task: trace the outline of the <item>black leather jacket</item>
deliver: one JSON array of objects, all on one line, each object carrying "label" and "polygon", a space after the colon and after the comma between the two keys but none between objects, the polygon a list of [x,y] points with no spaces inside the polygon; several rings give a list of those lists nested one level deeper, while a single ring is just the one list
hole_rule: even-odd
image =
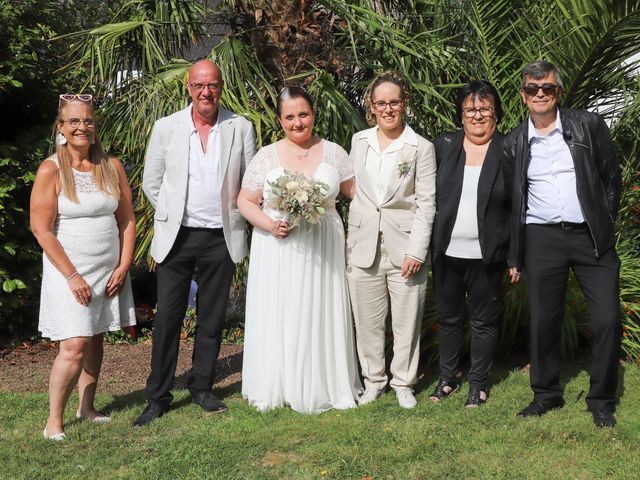
[{"label": "black leather jacket", "polygon": [[[509,228],[509,204],[505,189],[501,162],[503,150],[502,143],[504,137],[496,129],[489,146],[481,171],[478,184],[477,206],[478,233],[483,263],[501,263],[506,265]],[[459,207],[463,183],[465,158],[463,148],[464,130],[439,136],[434,142],[438,167],[436,181],[436,213],[432,235],[432,249],[433,263],[444,261]]]},{"label": "black leather jacket", "polygon": [[[601,117],[597,114],[585,111],[560,108],[559,112],[563,129],[563,137],[569,148],[574,162],[578,200],[594,244],[594,253],[597,258],[615,245],[614,223],[618,210],[621,186],[621,175],[618,161],[608,128]],[[521,270],[524,263],[525,237],[524,232],[528,200],[528,188],[527,173],[531,156],[528,138],[528,118],[508,134],[504,141],[505,154],[503,158],[505,175],[508,189],[512,196],[512,212],[510,230],[509,266],[514,266]]]}]

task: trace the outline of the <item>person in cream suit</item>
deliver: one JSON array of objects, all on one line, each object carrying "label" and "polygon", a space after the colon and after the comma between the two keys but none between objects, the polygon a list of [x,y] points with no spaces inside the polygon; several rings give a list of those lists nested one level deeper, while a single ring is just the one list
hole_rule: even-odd
[{"label": "person in cream suit", "polygon": [[347,258],[347,273],[356,329],[357,347],[365,389],[359,400],[360,406],[372,402],[384,392],[388,379],[385,369],[385,323],[390,301],[394,342],[390,386],[395,390],[399,404],[405,408],[412,408],[417,404],[412,389],[417,380],[420,328],[426,293],[427,271],[425,265],[435,211],[435,188],[436,166],[434,148],[430,142],[415,133],[403,120],[407,94],[404,81],[396,72],[386,72],[373,79],[365,95],[368,121],[375,127],[357,133],[353,136],[351,153],[355,172],[355,190],[348,217]]},{"label": "person in cream suit", "polygon": [[193,401],[206,411],[217,413],[226,411],[227,407],[213,396],[211,391],[215,376],[215,364],[219,351],[234,263],[240,261],[247,253],[245,222],[237,207],[236,201],[245,167],[255,153],[255,135],[250,121],[218,106],[224,84],[219,66],[207,60],[196,62],[189,70],[186,84],[192,103],[185,109],[158,120],[155,124],[149,141],[143,178],[143,190],[155,209],[151,255],[157,263],[158,299],[157,315],[154,324],[151,370],[146,387],[147,407],[134,423],[135,427],[145,425],[163,415],[170,407],[182,323],[187,306],[190,283],[196,269],[199,290],[197,303],[198,321],[193,350],[192,368],[187,385]]}]

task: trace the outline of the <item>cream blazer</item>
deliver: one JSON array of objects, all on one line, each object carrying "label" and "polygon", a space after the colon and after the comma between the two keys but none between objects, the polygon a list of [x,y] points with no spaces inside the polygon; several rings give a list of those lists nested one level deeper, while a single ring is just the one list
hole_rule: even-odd
[{"label": "cream blazer", "polygon": [[424,263],[427,259],[428,248],[436,209],[435,204],[435,191],[436,169],[435,152],[433,144],[417,134],[417,146],[405,142],[402,150],[398,152],[389,187],[383,200],[379,203],[376,197],[371,178],[365,166],[366,153],[370,147],[367,137],[369,130],[364,130],[353,135],[350,156],[353,161],[356,185],[355,194],[349,209],[347,242],[346,246],[347,264],[363,268],[371,267],[375,259],[378,246],[378,233],[382,233],[390,260],[394,266],[401,267],[406,255],[416,258]]},{"label": "cream blazer", "polygon": [[[154,220],[154,234],[151,246],[151,254],[156,262],[162,262],[170,251],[178,234],[184,213],[188,182],[189,150],[191,130],[190,107],[155,121],[148,145],[143,176],[143,189],[146,196],[155,209]],[[247,253],[245,222],[237,207],[237,198],[246,166],[254,156],[256,149],[254,128],[251,123],[243,117],[219,107],[218,120],[220,130],[221,150],[221,158],[219,169],[221,210],[225,242],[233,262],[239,262]]]}]

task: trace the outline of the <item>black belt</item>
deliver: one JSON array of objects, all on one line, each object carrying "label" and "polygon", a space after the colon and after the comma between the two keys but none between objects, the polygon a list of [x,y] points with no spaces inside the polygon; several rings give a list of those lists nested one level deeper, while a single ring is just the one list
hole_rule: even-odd
[{"label": "black belt", "polygon": [[563,222],[548,224],[540,224],[547,227],[560,229],[565,230],[583,230],[589,228],[586,222],[577,223],[571,222],[561,221]]}]

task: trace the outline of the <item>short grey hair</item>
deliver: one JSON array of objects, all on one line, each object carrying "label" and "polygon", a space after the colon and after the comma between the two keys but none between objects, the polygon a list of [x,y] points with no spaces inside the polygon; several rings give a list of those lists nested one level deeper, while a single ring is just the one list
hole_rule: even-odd
[{"label": "short grey hair", "polygon": [[544,61],[535,61],[526,65],[522,73],[520,88],[524,88],[526,80],[530,78],[537,80],[544,78],[550,73],[554,73],[556,82],[560,89],[564,89],[563,86],[562,75],[559,69],[552,63]]}]

